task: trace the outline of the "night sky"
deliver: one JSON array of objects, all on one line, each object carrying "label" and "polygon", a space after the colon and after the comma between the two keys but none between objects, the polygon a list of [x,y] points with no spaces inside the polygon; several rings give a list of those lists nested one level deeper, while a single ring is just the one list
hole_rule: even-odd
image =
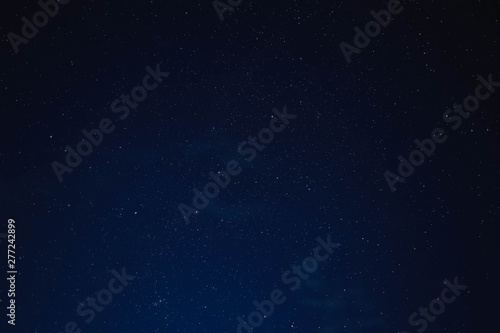
[{"label": "night sky", "polygon": [[[41,0],[50,15],[36,15],[42,9],[36,0],[4,2],[0,11],[0,143],[0,249],[7,252],[8,219],[15,220],[15,297],[9,297],[7,257],[0,262],[2,281],[0,286],[1,332],[38,333],[168,333],[172,332],[249,333],[367,333],[430,332],[470,333],[498,331],[499,288],[500,146],[500,4],[499,0],[449,1],[256,1],[252,0],[190,1],[60,1],[56,13],[53,0]],[[7,304],[15,299],[15,325],[9,324]],[[376,14],[383,26],[373,23],[371,32],[364,29]],[[41,27],[29,28],[35,14]],[[473,111],[465,111],[478,101]]]}]

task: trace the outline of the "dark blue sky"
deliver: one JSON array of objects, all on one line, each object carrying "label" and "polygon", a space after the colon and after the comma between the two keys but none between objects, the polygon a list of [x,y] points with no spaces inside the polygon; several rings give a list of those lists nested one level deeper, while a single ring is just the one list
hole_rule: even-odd
[{"label": "dark blue sky", "polygon": [[[23,15],[31,19],[40,8],[34,0],[3,4],[0,16],[0,76],[1,170],[0,233],[6,233],[8,218],[16,220],[16,326],[6,325],[7,282],[0,286],[2,322],[8,332],[63,332],[67,322],[75,321],[82,332],[236,332],[238,316],[245,317],[257,308],[251,302],[269,299],[272,289],[282,289],[287,299],[254,332],[354,333],[416,331],[422,326],[409,326],[408,317],[441,295],[445,278],[469,286],[425,331],[429,332],[475,332],[496,329],[498,254],[499,125],[500,87],[455,131],[442,118],[444,112],[474,92],[480,75],[499,81],[499,1],[401,1],[404,8],[348,65],[339,46],[342,41],[354,46],[355,26],[363,28],[372,18],[370,11],[388,8],[384,1],[298,1],[258,2],[245,0],[220,20],[211,2],[70,1],[16,53],[7,37],[10,31],[20,35]],[[434,127],[443,128],[449,138],[392,193],[383,175],[386,170],[397,173],[399,154],[406,158],[416,147],[413,140],[429,138]],[[177,207],[181,202],[191,206],[194,186],[200,189],[211,180],[208,173],[224,170],[228,161],[236,159],[243,169],[187,226]],[[109,118],[116,128],[60,183],[51,166],[54,160],[64,163],[67,144],[73,148],[83,139],[82,130],[96,129],[103,118]],[[342,244],[293,292],[282,280],[282,273],[312,254],[318,238],[331,234],[331,241]],[[249,163],[238,152],[238,145],[269,125],[274,109],[284,109],[297,116]],[[123,120],[111,108],[111,103],[136,87],[156,64],[169,75]],[[89,324],[75,310],[104,289],[123,267],[134,277]],[[7,248],[7,240],[0,237],[0,248]],[[7,272],[6,259],[0,266]]]}]

